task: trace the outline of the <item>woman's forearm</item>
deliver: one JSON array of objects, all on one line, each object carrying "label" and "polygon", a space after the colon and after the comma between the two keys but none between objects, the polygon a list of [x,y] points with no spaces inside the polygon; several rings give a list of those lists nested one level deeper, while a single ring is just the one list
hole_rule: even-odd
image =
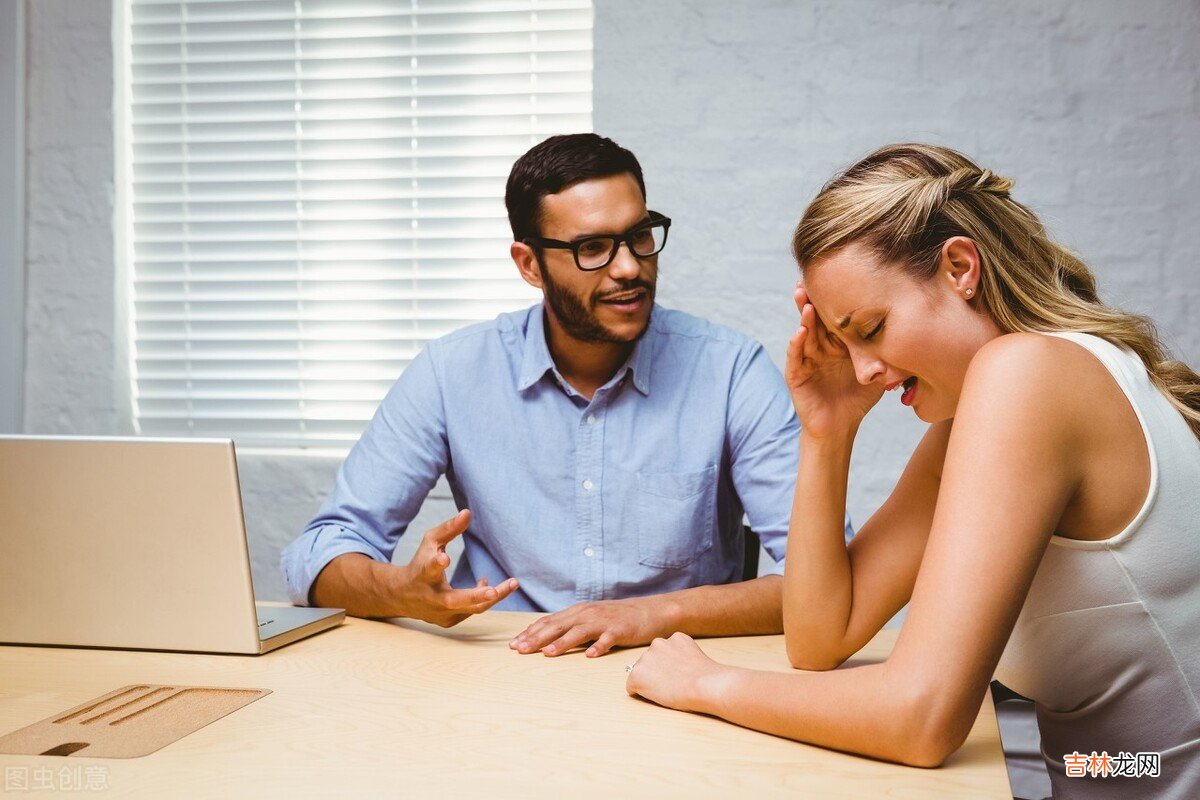
[{"label": "woman's forearm", "polygon": [[939,706],[927,693],[932,688],[918,681],[904,680],[884,663],[817,673],[785,673],[753,670],[721,665],[705,678],[691,710],[714,715],[741,726],[819,746],[920,767],[936,767],[963,742],[965,732],[953,730],[929,711]]},{"label": "woman's forearm", "polygon": [[849,431],[844,436],[816,439],[801,435],[798,473],[789,529],[783,598],[783,619],[788,655],[794,666],[806,669],[831,669],[846,657],[844,642],[851,611],[852,585],[851,568],[844,537],[844,525],[849,466],[855,431]]}]

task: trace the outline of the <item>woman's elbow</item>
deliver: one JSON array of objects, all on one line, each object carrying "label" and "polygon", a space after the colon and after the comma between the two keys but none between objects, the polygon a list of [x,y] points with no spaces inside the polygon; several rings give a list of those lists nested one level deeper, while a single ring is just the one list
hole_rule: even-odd
[{"label": "woman's elbow", "polygon": [[791,666],[796,669],[812,671],[827,671],[837,668],[857,651],[848,647],[845,641],[846,631],[842,626],[816,624],[801,615],[790,614],[785,606],[783,617],[785,649]]},{"label": "woman's elbow", "polygon": [[841,665],[849,656],[838,651],[822,650],[814,647],[807,643],[796,642],[794,638],[790,637],[786,638],[786,649],[789,661],[792,667],[796,669],[811,671],[826,671],[834,669]]},{"label": "woman's elbow", "polygon": [[897,760],[908,766],[931,769],[940,767],[944,762],[962,743],[952,744],[944,737],[915,737],[906,742]]},{"label": "woman's elbow", "polygon": [[908,722],[902,735],[898,738],[902,745],[898,760],[910,766],[925,768],[935,768],[940,766],[965,742],[975,717],[957,708],[945,708],[938,710],[939,700],[918,692],[914,694],[905,716]]}]

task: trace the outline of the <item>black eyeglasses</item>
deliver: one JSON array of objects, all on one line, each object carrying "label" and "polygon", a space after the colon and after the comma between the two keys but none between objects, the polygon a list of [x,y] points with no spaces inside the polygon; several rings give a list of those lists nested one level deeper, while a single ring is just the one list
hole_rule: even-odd
[{"label": "black eyeglasses", "polygon": [[635,226],[623,234],[590,236],[569,242],[539,237],[527,237],[521,241],[527,245],[550,249],[571,249],[577,267],[584,271],[594,271],[607,267],[615,257],[622,241],[627,244],[632,254],[640,258],[656,255],[665,247],[671,219],[655,211],[648,211],[650,219]]}]

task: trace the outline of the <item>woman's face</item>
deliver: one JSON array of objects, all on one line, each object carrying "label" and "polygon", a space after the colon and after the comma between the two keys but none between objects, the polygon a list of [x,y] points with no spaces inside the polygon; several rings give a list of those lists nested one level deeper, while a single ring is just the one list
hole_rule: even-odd
[{"label": "woman's face", "polygon": [[931,423],[953,418],[969,361],[986,342],[1002,333],[978,304],[979,260],[973,241],[958,236],[944,244],[937,273],[928,280],[913,279],[898,268],[883,266],[876,255],[860,244],[851,244],[813,262],[804,269],[804,285],[820,319],[829,332],[846,346],[860,384],[876,382],[892,391],[924,421]]}]

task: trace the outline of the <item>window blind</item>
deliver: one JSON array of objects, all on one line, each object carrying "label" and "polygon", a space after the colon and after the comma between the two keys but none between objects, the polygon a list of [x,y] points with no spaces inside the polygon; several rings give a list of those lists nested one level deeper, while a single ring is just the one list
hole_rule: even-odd
[{"label": "window blind", "polygon": [[521,281],[507,256],[510,239],[503,202],[504,182],[513,161],[532,145],[552,134],[591,130],[592,11],[590,0],[128,0],[128,137],[135,421],[140,432],[152,435],[230,436],[249,446],[346,448],[354,442],[391,384],[426,342],[457,328],[533,302],[539,295]]}]

